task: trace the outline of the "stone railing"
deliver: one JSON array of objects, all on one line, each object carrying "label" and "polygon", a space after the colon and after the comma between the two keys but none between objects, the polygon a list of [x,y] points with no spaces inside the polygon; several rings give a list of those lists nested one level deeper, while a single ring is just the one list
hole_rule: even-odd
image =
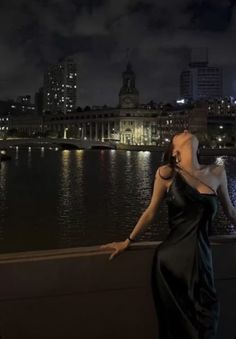
[{"label": "stone railing", "polygon": [[[0,338],[5,339],[105,339],[157,339],[157,323],[150,282],[151,267],[154,250],[161,242],[139,242],[132,245],[124,252],[110,261],[108,259],[111,251],[100,250],[98,246],[7,254],[0,255]],[[218,339],[236,339],[236,237],[230,236],[211,237],[216,285],[221,305],[221,314]]]}]

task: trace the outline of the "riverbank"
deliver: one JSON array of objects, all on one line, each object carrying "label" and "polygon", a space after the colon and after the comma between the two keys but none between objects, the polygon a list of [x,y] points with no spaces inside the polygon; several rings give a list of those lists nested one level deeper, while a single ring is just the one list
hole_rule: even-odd
[{"label": "riverbank", "polygon": [[[121,144],[117,144],[117,150],[123,150],[138,151],[142,151],[163,152],[166,150],[166,147],[161,147],[153,145],[133,145],[123,144],[119,143]],[[211,156],[220,155],[218,156],[223,155],[236,156],[236,148],[205,148],[200,150],[200,155],[204,156],[208,156],[213,155]]]},{"label": "riverbank", "polygon": [[[0,148],[8,148],[16,146],[22,147],[26,147],[49,146],[54,146],[62,148],[72,149],[71,145],[75,149],[84,149],[88,150],[97,148],[102,149],[109,149],[136,151],[141,151],[158,152],[163,153],[167,148],[154,145],[132,145],[120,143],[113,143],[97,141],[91,140],[93,141],[88,140],[84,141],[77,139],[64,139],[42,138],[17,138],[10,138],[6,140],[0,140]],[[236,147],[232,148],[200,148],[200,155],[205,156],[221,156],[225,155],[232,156],[236,156]]]}]

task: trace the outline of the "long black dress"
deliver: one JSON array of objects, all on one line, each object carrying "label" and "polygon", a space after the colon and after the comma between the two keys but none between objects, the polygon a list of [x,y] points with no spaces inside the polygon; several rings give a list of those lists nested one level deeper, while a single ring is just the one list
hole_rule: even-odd
[{"label": "long black dress", "polygon": [[189,181],[179,171],[175,170],[174,178],[169,188],[166,198],[168,209],[169,223],[170,231],[167,237],[155,250],[153,261],[151,277],[153,295],[156,309],[159,326],[159,334],[158,339],[216,339],[220,309],[220,304],[215,290],[211,247],[208,237],[208,231],[210,227],[217,210],[217,197],[216,193],[201,193],[189,183]]}]

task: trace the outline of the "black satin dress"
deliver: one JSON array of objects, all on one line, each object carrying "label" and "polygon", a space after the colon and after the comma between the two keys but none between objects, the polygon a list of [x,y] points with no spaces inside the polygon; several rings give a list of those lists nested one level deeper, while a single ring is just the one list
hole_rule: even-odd
[{"label": "black satin dress", "polygon": [[212,261],[212,252],[208,237],[208,232],[217,210],[217,195],[214,193],[201,193],[188,182],[184,176],[177,171],[175,171],[174,177],[168,191],[166,199],[168,207],[169,223],[170,231],[167,237],[155,250],[153,261],[151,277],[152,289],[157,315],[159,327],[159,335],[156,339],[217,339],[217,334],[218,323],[220,312],[220,304],[217,297],[214,281],[214,277]]}]

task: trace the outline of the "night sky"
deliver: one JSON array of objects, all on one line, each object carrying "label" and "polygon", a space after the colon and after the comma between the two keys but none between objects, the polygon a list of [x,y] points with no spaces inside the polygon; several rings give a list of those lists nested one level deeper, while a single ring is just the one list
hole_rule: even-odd
[{"label": "night sky", "polygon": [[121,73],[126,65],[127,49],[130,49],[130,59],[137,76],[136,85],[140,92],[140,101],[144,103],[152,99],[156,101],[166,101],[176,99],[179,95],[179,78],[180,72],[189,62],[189,48],[209,48],[209,60],[211,64],[222,65],[224,70],[224,94],[236,96],[236,10],[235,1],[220,0],[204,1],[172,0],[147,0],[143,1],[133,0],[53,0],[26,1],[22,0],[0,0],[0,54],[1,58],[0,69],[0,99],[14,98],[18,95],[29,94],[33,95],[42,84],[45,65],[50,62],[55,62],[61,57],[68,55],[72,56],[79,62],[79,76],[78,105],[82,106],[98,104],[118,105],[118,92],[121,86]]}]

